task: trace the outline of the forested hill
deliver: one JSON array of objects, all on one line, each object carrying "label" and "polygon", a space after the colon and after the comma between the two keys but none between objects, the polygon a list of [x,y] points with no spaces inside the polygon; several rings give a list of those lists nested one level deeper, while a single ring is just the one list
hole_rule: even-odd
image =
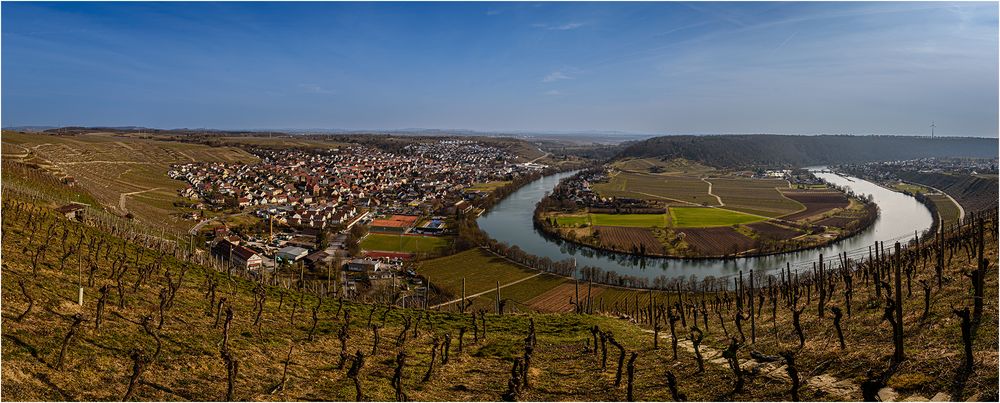
[{"label": "forested hill", "polygon": [[780,135],[725,135],[693,136],[685,135],[656,137],[628,145],[618,157],[649,157],[682,158],[698,161],[718,167],[777,166],[803,166],[817,164],[844,163],[936,157],[973,157],[982,158],[997,157],[998,140],[994,138],[973,138],[965,137],[939,138],[900,136],[858,136],[836,135],[808,136]]}]

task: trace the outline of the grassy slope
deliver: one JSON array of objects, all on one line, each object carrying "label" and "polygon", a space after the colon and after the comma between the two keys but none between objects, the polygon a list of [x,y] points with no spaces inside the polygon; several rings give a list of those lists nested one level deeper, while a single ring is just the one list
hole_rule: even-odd
[{"label": "grassy slope", "polygon": [[[942,224],[946,226],[952,225],[959,220],[960,211],[957,206],[946,196],[936,192],[927,196],[930,201],[935,204],[941,219]],[[906,191],[914,194],[921,193],[929,193],[928,189],[922,186],[901,182],[892,185],[894,188],[901,191]]]},{"label": "grassy slope", "polygon": [[536,272],[522,267],[513,265],[505,260],[480,249],[472,249],[453,255],[421,262],[417,269],[418,273],[429,277],[434,284],[454,291],[453,294],[458,298],[461,294],[461,287],[462,279],[465,278],[467,295],[495,289],[497,280],[502,285],[536,274]]}]

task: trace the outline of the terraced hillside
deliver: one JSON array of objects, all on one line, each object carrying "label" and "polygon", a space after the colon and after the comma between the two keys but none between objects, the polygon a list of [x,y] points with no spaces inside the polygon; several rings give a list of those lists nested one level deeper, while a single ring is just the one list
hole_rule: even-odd
[{"label": "terraced hillside", "polygon": [[901,179],[935,188],[949,195],[961,204],[966,213],[997,209],[998,193],[998,182],[995,177],[991,179],[968,175],[929,173],[905,171],[898,174]]},{"label": "terraced hillside", "polygon": [[4,131],[2,141],[13,148],[27,150],[17,161],[39,166],[56,177],[73,182],[90,193],[101,206],[123,215],[129,212],[144,223],[185,233],[194,223],[179,218],[179,210],[173,203],[184,200],[176,193],[186,185],[182,182],[170,179],[166,174],[171,164],[196,161],[249,162],[257,158],[238,148],[220,147],[128,137],[123,134],[93,133],[74,135],[60,135]]}]

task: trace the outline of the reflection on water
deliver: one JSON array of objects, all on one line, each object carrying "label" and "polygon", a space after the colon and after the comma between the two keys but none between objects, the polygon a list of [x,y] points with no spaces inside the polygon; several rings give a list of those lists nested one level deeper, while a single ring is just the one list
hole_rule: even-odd
[{"label": "reflection on water", "polygon": [[886,242],[887,249],[894,241],[906,241],[912,239],[915,233],[922,233],[930,228],[933,220],[928,209],[913,198],[881,187],[873,183],[856,178],[818,172],[816,176],[860,194],[872,195],[880,210],[880,216],[871,227],[852,237],[818,249],[752,258],[699,260],[664,258],[643,258],[628,254],[603,251],[547,236],[533,227],[532,216],[536,203],[561,180],[575,172],[564,172],[539,179],[523,187],[499,203],[477,220],[479,226],[496,240],[517,246],[526,252],[553,260],[576,259],[579,267],[592,266],[626,275],[630,275],[652,279],[659,276],[675,277],[695,275],[699,277],[732,275],[741,270],[775,270],[788,264],[794,269],[810,268],[821,253],[828,259],[837,259],[837,255],[847,251],[849,256],[858,257],[867,256],[869,247],[877,241]]}]

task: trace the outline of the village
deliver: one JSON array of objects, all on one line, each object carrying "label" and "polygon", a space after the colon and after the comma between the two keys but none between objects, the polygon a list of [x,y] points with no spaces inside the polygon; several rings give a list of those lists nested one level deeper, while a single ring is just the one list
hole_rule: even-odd
[{"label": "village", "polygon": [[[524,174],[543,169],[543,165],[516,162],[516,155],[503,149],[469,140],[416,141],[391,152],[374,147],[353,144],[331,149],[251,149],[260,162],[250,164],[212,163],[175,164],[167,175],[189,184],[178,193],[196,207],[187,218],[200,222],[190,232],[202,238],[214,257],[238,269],[262,275],[283,271],[308,273],[314,277],[333,278],[349,292],[386,287],[414,287],[418,294],[422,283],[406,263],[424,257],[437,255],[452,242],[454,231],[449,224],[457,214],[472,213],[474,203],[496,188]],[[255,225],[201,225],[220,222],[219,218],[243,218],[250,217]]]}]

